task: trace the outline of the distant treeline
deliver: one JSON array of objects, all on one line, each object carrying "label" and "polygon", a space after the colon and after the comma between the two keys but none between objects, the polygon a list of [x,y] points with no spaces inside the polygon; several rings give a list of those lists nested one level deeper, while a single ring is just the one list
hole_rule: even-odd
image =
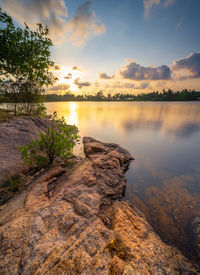
[{"label": "distant treeline", "polygon": [[106,95],[101,91],[100,91],[93,95],[92,94],[86,95],[75,95],[69,92],[63,95],[53,94],[49,94],[45,95],[45,102],[66,101],[181,101],[200,100],[200,92],[193,90],[189,90],[185,89],[181,91],[179,91],[173,92],[173,91],[169,89],[170,90],[164,90],[161,92],[142,93],[137,95],[126,93],[117,93],[113,95],[110,94]]},{"label": "distant treeline", "polygon": [[[200,92],[198,91],[185,89],[181,91],[177,91],[175,92],[169,89],[170,90],[164,90],[160,92],[142,93],[137,95],[126,93],[117,93],[113,95],[110,94],[106,95],[101,91],[100,91],[93,95],[92,94],[76,95],[70,92],[68,92],[62,95],[54,94],[49,94],[43,95],[43,99],[45,102],[68,101],[183,101],[200,100]],[[6,102],[6,96],[5,98],[2,92],[2,96],[0,93],[0,103],[2,103]]]}]

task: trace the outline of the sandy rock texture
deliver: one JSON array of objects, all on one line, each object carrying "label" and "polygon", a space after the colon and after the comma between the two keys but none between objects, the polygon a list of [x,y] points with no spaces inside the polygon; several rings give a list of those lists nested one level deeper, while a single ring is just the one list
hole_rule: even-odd
[{"label": "sandy rock texture", "polygon": [[0,124],[0,185],[14,175],[21,171],[23,167],[23,161],[21,160],[21,156],[18,150],[18,145],[25,145],[29,143],[38,136],[39,132],[44,131],[53,124],[51,121],[46,119],[42,119],[34,117],[17,117],[5,122]]},{"label": "sandy rock texture", "polygon": [[115,144],[105,144],[88,137],[83,140],[85,153],[87,157],[81,161],[69,172],[66,167],[53,167],[35,177],[25,190],[9,201],[4,209],[0,211],[0,274],[86,274],[164,274],[198,274],[198,267],[189,262],[179,251],[163,243],[159,237],[155,234],[142,213],[123,199],[126,185],[125,173],[132,158],[128,152]]},{"label": "sandy rock texture", "polygon": [[192,231],[192,235],[193,241],[197,256],[199,260],[200,263],[200,217],[195,217],[192,221],[192,227],[191,225]]}]

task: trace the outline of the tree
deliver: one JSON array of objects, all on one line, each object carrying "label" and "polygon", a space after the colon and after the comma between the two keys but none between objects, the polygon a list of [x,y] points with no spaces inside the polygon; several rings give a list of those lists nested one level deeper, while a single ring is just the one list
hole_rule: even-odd
[{"label": "tree", "polygon": [[41,104],[42,100],[41,96],[42,92],[41,88],[40,87],[37,83],[29,82],[24,82],[22,78],[17,79],[19,80],[14,81],[11,79],[6,80],[2,81],[1,86],[3,90],[4,94],[4,102],[6,98],[7,106],[11,109],[12,109],[15,116],[18,114],[25,114],[29,115],[33,114],[37,115],[37,113],[42,116],[42,110],[44,110],[44,106]]},{"label": "tree", "polygon": [[97,92],[96,96],[97,100],[102,101],[105,97],[102,91],[100,90],[101,91]]},{"label": "tree", "polygon": [[27,145],[18,147],[22,157],[28,165],[37,167],[48,164],[52,164],[55,159],[58,158],[67,159],[73,156],[73,149],[76,143],[79,139],[77,126],[71,125],[67,125],[65,119],[57,119],[57,116],[54,112],[53,119],[55,123],[54,127],[49,127],[45,133],[41,132],[38,138],[31,143]]},{"label": "tree", "polygon": [[47,38],[48,32],[48,28],[38,24],[36,31],[31,31],[26,24],[23,29],[15,26],[11,17],[6,13],[0,9],[0,76],[1,90],[6,91],[6,94],[10,93],[10,96],[6,98],[12,101],[11,102],[16,100],[16,94],[20,94],[20,101],[24,95],[23,102],[27,101],[29,110],[33,102],[31,99],[41,95],[44,90],[43,88],[53,83],[56,79],[49,70],[55,64],[50,59],[50,52],[49,48],[53,45],[51,39]]}]

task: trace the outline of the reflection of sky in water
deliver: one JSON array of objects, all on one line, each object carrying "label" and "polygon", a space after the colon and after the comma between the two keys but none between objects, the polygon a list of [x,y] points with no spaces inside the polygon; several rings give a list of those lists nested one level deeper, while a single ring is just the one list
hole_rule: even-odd
[{"label": "reflection of sky in water", "polygon": [[[95,102],[58,102],[56,103],[46,103],[49,114],[55,111],[66,118],[67,123],[77,125],[80,131],[81,136],[91,136],[102,141],[109,142],[116,142],[129,151],[135,158],[134,162],[127,173],[128,183],[127,198],[136,203],[145,213],[151,220],[157,230],[160,231],[163,226],[170,232],[162,232],[162,237],[170,241],[178,238],[181,240],[179,246],[183,243],[187,246],[185,232],[179,229],[185,227],[194,215],[200,216],[200,197],[199,193],[200,183],[200,102]],[[181,201],[187,202],[186,208],[182,205]],[[181,216],[181,209],[185,209]],[[171,226],[166,227],[166,223]]]}]

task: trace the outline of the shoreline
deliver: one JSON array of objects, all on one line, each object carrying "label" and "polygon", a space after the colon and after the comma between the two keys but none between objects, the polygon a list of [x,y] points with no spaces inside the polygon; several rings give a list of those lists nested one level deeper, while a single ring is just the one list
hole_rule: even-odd
[{"label": "shoreline", "polygon": [[[103,199],[104,203],[99,205],[97,208],[90,205],[88,200],[92,193],[88,191],[86,193],[74,190],[73,192],[72,199],[69,199],[67,195],[67,201],[65,197],[63,204],[65,200],[70,203],[70,204],[74,202],[75,197],[73,197],[76,194],[82,194],[83,198],[75,207],[75,214],[79,213],[81,217],[85,215],[90,221],[90,211],[97,211],[98,215],[94,217],[105,215],[103,219],[106,226],[110,231],[109,227],[113,228],[114,225],[111,217],[117,215],[113,213],[119,213],[119,208],[124,209],[123,212],[130,208],[130,212],[129,215],[137,216],[141,218],[146,220],[141,212],[136,208],[129,203],[124,201],[123,197],[126,186],[126,181],[123,175],[127,169],[131,158],[130,154],[119,146],[115,144],[108,144],[97,141],[91,138],[86,138],[84,144],[84,150],[86,155],[86,159],[78,161],[76,168],[72,169],[77,176],[71,175],[69,169],[66,175],[66,179],[64,182],[58,177],[63,176],[65,172],[62,170],[67,168],[63,166],[54,167],[50,168],[50,171],[43,171],[40,173],[36,172],[34,177],[24,180],[30,183],[24,185],[26,186],[24,190],[14,196],[14,198],[10,199],[5,207],[0,212],[0,218],[3,210],[3,216],[6,215],[7,217],[7,211],[13,213],[15,212],[9,205],[13,206],[13,201],[17,201],[21,200],[22,194],[28,194],[25,196],[31,196],[31,204],[29,208],[32,214],[32,207],[34,214],[34,209],[40,201],[40,190],[38,194],[38,190],[33,198],[32,193],[35,188],[42,188],[41,194],[47,201],[50,208],[53,201],[48,201],[54,198],[54,194],[58,199],[59,195],[53,192],[61,191],[62,188],[66,188],[65,184],[71,188],[75,183],[75,187],[83,184],[83,190],[92,190],[94,187],[98,195],[95,195],[95,199],[104,192],[102,188],[98,187],[98,179],[101,183],[105,182],[107,183],[103,185],[106,191],[106,197]],[[105,244],[107,250],[106,255],[106,259],[109,259],[109,264],[107,263],[109,267],[115,268],[119,265],[122,265],[122,269],[129,265],[131,261],[129,258],[133,256],[133,250],[130,254],[124,250],[123,246],[118,239],[114,238],[115,239],[108,239]],[[146,235],[152,234],[156,236],[156,242],[158,241],[164,251],[168,253],[173,248],[163,243],[157,235],[152,229],[150,230],[151,226],[145,221],[146,230],[151,232]],[[188,266],[189,262],[190,261],[186,260],[176,249],[177,253],[173,254],[174,259],[173,265],[175,265],[176,257],[181,257],[181,261],[186,261]],[[120,229],[118,233],[121,237],[122,232],[126,226],[124,225],[126,222],[124,217],[120,223]],[[46,180],[40,180],[48,175],[53,168],[56,171],[60,171],[57,176],[54,172],[50,178]],[[132,230],[134,230],[135,234],[141,231],[136,230],[135,226],[139,228],[142,225],[139,223],[131,226],[132,222],[128,227],[132,226]],[[131,242],[130,237],[126,241],[126,247],[132,246]],[[97,168],[101,169],[94,173],[88,171],[92,171]],[[143,247],[143,250],[146,249],[146,258],[149,252],[147,248]],[[120,166],[117,165],[117,160],[121,158]],[[72,181],[75,181],[74,184],[70,183],[70,176]],[[167,262],[163,262],[163,265],[167,267]],[[70,192],[70,189],[66,189],[67,194]],[[81,174],[80,170],[83,164],[83,169]],[[142,253],[142,250],[139,250],[138,254]],[[147,238],[151,244],[152,240]],[[145,263],[141,262],[144,268]],[[111,216],[107,215],[107,212],[110,213]],[[122,211],[120,215],[125,215]],[[38,209],[38,212],[42,210],[43,206],[42,206],[41,210]],[[9,233],[13,234],[12,229]],[[113,178],[109,176],[114,175],[114,178]],[[80,181],[77,177],[81,177]],[[11,215],[15,218],[15,214]],[[57,209],[58,213],[61,210]],[[147,268],[150,268],[152,264],[148,264],[151,265]],[[19,125],[22,127],[23,123]],[[69,218],[71,220],[71,214]],[[33,234],[32,230],[30,234]],[[133,235],[132,238],[136,238]],[[119,246],[121,248],[116,248]],[[156,263],[156,258],[154,260]],[[84,166],[87,164],[88,166]],[[79,240],[79,236],[77,240]],[[140,243],[137,245],[141,245]]]}]

